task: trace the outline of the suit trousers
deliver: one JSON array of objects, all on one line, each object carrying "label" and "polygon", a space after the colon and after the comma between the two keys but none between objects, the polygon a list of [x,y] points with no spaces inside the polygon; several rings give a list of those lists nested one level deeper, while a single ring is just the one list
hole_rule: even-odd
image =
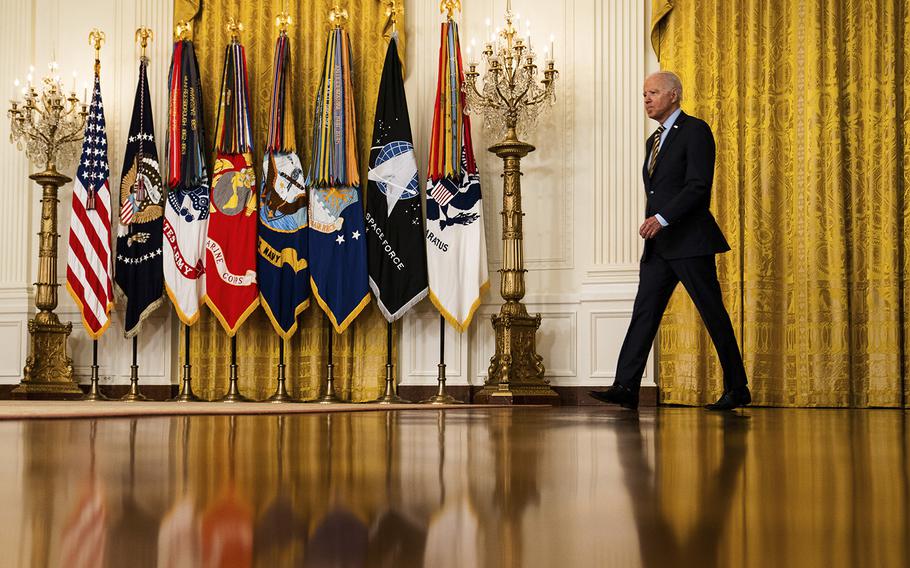
[{"label": "suit trousers", "polygon": [[647,359],[667,305],[677,283],[681,282],[698,310],[713,342],[722,367],[725,390],[746,386],[747,380],[742,358],[728,313],[725,308],[718,280],[714,255],[675,259],[666,259],[651,251],[640,264],[640,279],[630,324],[619,355],[615,383],[635,390],[639,389]]}]

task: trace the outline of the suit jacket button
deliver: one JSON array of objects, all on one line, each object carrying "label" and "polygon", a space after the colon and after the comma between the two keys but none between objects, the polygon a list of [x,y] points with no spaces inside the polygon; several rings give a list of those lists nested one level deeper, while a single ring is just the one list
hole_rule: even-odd
[{"label": "suit jacket button", "polygon": [[653,195],[654,193],[653,189],[652,191],[648,192]]}]

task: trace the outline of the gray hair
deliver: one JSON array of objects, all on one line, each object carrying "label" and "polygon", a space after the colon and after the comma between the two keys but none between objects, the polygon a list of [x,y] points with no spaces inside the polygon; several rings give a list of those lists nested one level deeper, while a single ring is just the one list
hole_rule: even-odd
[{"label": "gray hair", "polygon": [[683,97],[683,87],[680,78],[674,73],[670,71],[659,71],[651,74],[649,77],[659,77],[663,82],[669,86],[669,90],[677,90],[678,102],[682,103]]}]

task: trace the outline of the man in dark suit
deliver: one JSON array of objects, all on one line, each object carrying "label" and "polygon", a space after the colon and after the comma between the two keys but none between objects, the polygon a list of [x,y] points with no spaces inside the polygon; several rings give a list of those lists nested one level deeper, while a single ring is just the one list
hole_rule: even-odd
[{"label": "man in dark suit", "polygon": [[676,284],[681,281],[700,313],[715,346],[724,374],[724,394],[714,403],[705,407],[712,410],[729,410],[750,404],[751,397],[741,356],[729,316],[724,306],[716,271],[715,254],[727,252],[730,248],[709,209],[715,162],[715,143],[709,126],[703,120],[684,114],[681,109],[682,86],[677,76],[666,71],[649,75],[644,84],[643,95],[647,115],[661,124],[647,141],[643,177],[647,199],[646,218],[639,231],[646,244],[640,265],[640,281],[630,324],[620,352],[614,384],[605,391],[591,391],[591,397],[628,408],[637,408],[639,387],[648,356],[664,312]]}]

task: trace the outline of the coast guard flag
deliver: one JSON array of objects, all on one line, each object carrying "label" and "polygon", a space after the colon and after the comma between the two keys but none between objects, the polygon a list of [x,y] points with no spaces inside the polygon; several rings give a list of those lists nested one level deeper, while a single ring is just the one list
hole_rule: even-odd
[{"label": "coast guard flag", "polygon": [[397,49],[397,34],[389,44],[383,68],[376,109],[368,179],[366,220],[370,285],[376,297],[379,308],[388,321],[395,321],[428,294],[426,254],[422,222],[422,213],[417,166],[413,145],[401,66]]},{"label": "coast guard flag", "polygon": [[166,144],[168,193],[163,226],[164,235],[163,264],[166,290],[181,321],[190,326],[199,318],[202,299],[205,294],[204,254],[209,215],[208,177],[205,164],[201,83],[197,61],[192,41],[183,40],[175,42],[169,77],[169,115]]},{"label": "coast guard flag", "polygon": [[110,311],[113,306],[113,293],[111,277],[111,197],[109,187],[109,169],[104,115],[100,87],[99,65],[96,61],[93,94],[85,130],[81,159],[76,175],[73,192],[67,267],[67,288],[80,310],[84,327],[91,339],[98,339],[110,325]]},{"label": "coast guard flag", "polygon": [[246,61],[243,47],[237,42],[233,42],[225,49],[225,62],[217,120],[216,135],[217,152],[210,196],[210,216],[206,246],[206,302],[218,319],[229,336],[233,336],[240,326],[259,304],[259,294],[256,276],[257,202],[255,173],[252,164],[252,143]]},{"label": "coast guard flag", "polygon": [[297,316],[309,306],[310,288],[307,255],[307,193],[301,163],[296,153],[294,124],[289,93],[290,45],[286,35],[283,31],[277,41],[267,150],[263,160],[263,182],[260,193],[259,230],[257,269],[261,302],[277,333],[286,340],[297,330]]},{"label": "coast guard flag", "polygon": [[430,295],[431,301],[451,325],[461,332],[468,328],[483,291],[488,285],[487,257],[479,176],[473,152],[469,117],[464,113],[465,102],[462,94],[463,78],[457,23],[449,21],[442,23],[437,90],[432,133],[426,194],[427,221],[426,242]]},{"label": "coast guard flag", "polygon": [[118,228],[115,282],[119,293],[124,296],[126,308],[124,319],[125,336],[129,338],[139,333],[142,323],[163,301],[164,288],[162,260],[163,208],[164,199],[158,159],[146,71],[148,60],[143,57],[140,64],[139,77],[120,184],[120,223]]},{"label": "coast guard flag", "polygon": [[351,56],[349,39],[345,30],[336,28],[329,32],[321,83],[316,102],[312,161],[307,181],[311,189],[309,205],[309,257],[312,289],[317,301],[329,318],[338,333],[342,333],[370,301],[366,261],[366,240],[357,161],[356,125],[351,74]]}]

